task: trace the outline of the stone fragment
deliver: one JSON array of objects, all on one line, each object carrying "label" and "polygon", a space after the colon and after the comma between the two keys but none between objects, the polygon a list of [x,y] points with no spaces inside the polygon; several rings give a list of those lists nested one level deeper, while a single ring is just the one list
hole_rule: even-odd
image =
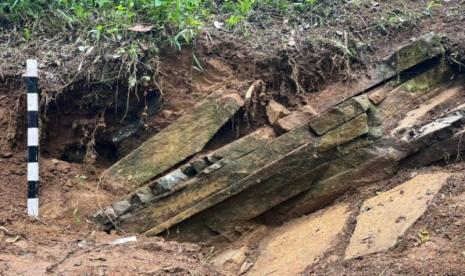
[{"label": "stone fragment", "polygon": [[330,131],[321,137],[316,148],[319,152],[323,152],[348,142],[360,136],[365,134],[369,132],[368,123],[368,119],[366,113],[360,115],[354,119],[342,125],[337,128]]},{"label": "stone fragment", "polygon": [[154,196],[150,188],[151,187],[145,186],[140,188],[135,193],[139,200],[143,203],[148,203]]},{"label": "stone fragment", "polygon": [[204,174],[209,174],[213,172],[226,165],[229,162],[226,160],[219,160],[208,167],[204,170],[201,172]]},{"label": "stone fragment", "polygon": [[211,261],[212,264],[225,270],[229,271],[233,273],[239,271],[244,262],[246,261],[248,250],[247,246],[243,246],[235,249],[228,249],[215,256]]},{"label": "stone fragment", "polygon": [[118,215],[122,214],[126,212],[131,209],[131,204],[128,200],[124,199],[113,204],[112,206],[115,214]]},{"label": "stone fragment", "polygon": [[193,161],[189,162],[190,164],[195,170],[198,173],[202,172],[203,170],[209,166],[209,165],[206,159],[200,158]]},{"label": "stone fragment", "polygon": [[368,95],[369,99],[376,105],[382,102],[386,97],[386,92],[387,92],[385,88],[383,87],[376,90]]},{"label": "stone fragment", "polygon": [[273,100],[272,99],[266,107],[266,113],[269,123],[273,125],[277,120],[284,116],[289,115],[289,110],[284,106],[277,102]]},{"label": "stone fragment", "polygon": [[296,127],[303,124],[309,120],[310,119],[318,115],[318,113],[314,110],[312,106],[308,105],[305,105],[300,108],[296,111],[292,113],[287,116],[277,120],[275,125],[281,129],[287,132]]},{"label": "stone fragment", "polygon": [[365,201],[361,207],[359,216],[357,218],[357,224],[345,253],[345,259],[350,259],[386,250],[396,245],[399,239],[405,232],[409,228],[414,224],[416,220],[422,216],[433,199],[442,186],[446,184],[449,175],[442,173],[435,174],[425,174],[419,175],[395,188]]},{"label": "stone fragment", "polygon": [[452,138],[456,132],[460,131],[465,124],[465,113],[460,111],[455,111],[442,116],[432,122],[425,125],[414,131],[413,130],[405,135],[403,142],[408,144],[409,152],[413,153],[430,146],[441,141],[448,140]]},{"label": "stone fragment", "polygon": [[181,169],[177,169],[162,177],[150,184],[150,187],[154,195],[159,195],[165,192],[170,190],[179,183],[189,179],[189,176],[184,173]]},{"label": "stone fragment", "polygon": [[331,130],[336,128],[346,122],[356,117],[361,114],[366,112],[370,108],[370,103],[366,95],[361,95],[363,96],[354,97],[344,102],[337,106],[332,108],[326,112],[315,118],[310,120],[309,125],[318,135],[322,135]]},{"label": "stone fragment", "polygon": [[261,242],[258,249],[259,255],[257,260],[248,275],[300,275],[309,266],[315,263],[335,241],[337,237],[344,229],[350,214],[349,209],[347,204],[339,204],[323,210],[323,211],[282,226],[273,231],[266,239]]},{"label": "stone fragment", "polygon": [[204,102],[193,108],[191,112],[184,115],[129,154],[105,171],[103,179],[103,184],[108,188],[112,188],[119,192],[126,192],[142,185],[146,182],[167,170],[184,159],[200,151],[213,136],[245,103],[240,96],[235,94],[231,94],[214,101]]},{"label": "stone fragment", "polygon": [[433,144],[430,146],[425,148],[414,154],[409,156],[404,160],[402,161],[402,165],[408,167],[420,167],[424,166],[429,165],[437,161],[454,162],[457,160],[460,160],[460,156],[465,150],[465,130],[461,130],[450,138]]}]

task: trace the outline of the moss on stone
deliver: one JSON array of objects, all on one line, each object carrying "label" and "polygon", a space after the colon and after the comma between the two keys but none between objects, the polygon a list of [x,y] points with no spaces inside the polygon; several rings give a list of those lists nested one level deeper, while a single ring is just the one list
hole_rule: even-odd
[{"label": "moss on stone", "polygon": [[445,81],[452,74],[450,67],[445,64],[441,63],[441,64],[433,69],[426,72],[406,82],[402,86],[407,92],[414,93],[419,92],[423,93],[429,91],[433,87]]},{"label": "moss on stone", "polygon": [[441,38],[433,33],[429,33],[416,40],[411,43],[404,46],[397,51],[388,58],[388,64],[397,72],[401,72],[431,58],[441,55],[445,52],[444,48],[441,43]]}]

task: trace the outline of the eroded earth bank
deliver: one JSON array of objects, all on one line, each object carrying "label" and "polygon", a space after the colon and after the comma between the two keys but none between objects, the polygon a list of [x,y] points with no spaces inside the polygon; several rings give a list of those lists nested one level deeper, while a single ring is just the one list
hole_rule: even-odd
[{"label": "eroded earth bank", "polygon": [[[26,139],[25,88],[21,77],[22,63],[13,61],[14,56],[4,55],[0,73],[0,176],[0,272],[6,275],[38,275],[43,274],[76,275],[461,275],[465,270],[465,167],[462,159],[465,149],[465,76],[463,70],[463,35],[445,14],[462,23],[459,2],[445,7],[437,18],[419,21],[405,29],[385,29],[385,33],[373,33],[372,49],[359,50],[363,56],[351,57],[351,47],[365,47],[344,30],[344,19],[334,25],[332,31],[296,29],[305,39],[300,40],[285,24],[279,27],[283,36],[262,30],[247,44],[235,40],[236,35],[217,29],[205,31],[194,46],[177,51],[167,47],[154,65],[157,77],[138,84],[138,92],[126,94],[126,87],[95,82],[94,72],[60,87],[62,81],[54,71],[62,65],[41,64],[41,219],[29,219],[25,212]],[[333,33],[342,40],[342,45],[328,40]],[[366,15],[373,11],[371,7],[359,10]],[[62,58],[71,66],[77,60]],[[123,237],[131,237],[130,241],[120,242]]]}]

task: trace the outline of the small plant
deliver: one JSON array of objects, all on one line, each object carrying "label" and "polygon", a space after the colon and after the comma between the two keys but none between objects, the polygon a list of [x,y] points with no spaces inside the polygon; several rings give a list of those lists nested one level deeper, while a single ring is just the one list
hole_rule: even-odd
[{"label": "small plant", "polygon": [[441,0],[430,0],[432,1],[428,1],[426,8],[425,14],[426,13],[428,15],[432,15],[434,11],[434,10],[442,8],[443,5],[442,4],[443,1]]},{"label": "small plant", "polygon": [[442,8],[442,0],[432,0],[428,2],[427,7],[426,6],[427,11],[431,11],[435,9]]},{"label": "small plant", "polygon": [[79,227],[81,224],[81,218],[78,208],[75,208],[73,212],[74,222],[75,226]]},{"label": "small plant", "polygon": [[223,10],[227,12],[231,12],[233,14],[226,20],[226,24],[231,27],[233,27],[237,25],[242,21],[246,19],[251,11],[256,1],[254,0],[240,0],[236,2],[231,1],[227,1],[225,2]]},{"label": "small plant", "polygon": [[81,183],[86,181],[87,179],[88,178],[84,175],[79,174],[75,176],[75,179]]}]

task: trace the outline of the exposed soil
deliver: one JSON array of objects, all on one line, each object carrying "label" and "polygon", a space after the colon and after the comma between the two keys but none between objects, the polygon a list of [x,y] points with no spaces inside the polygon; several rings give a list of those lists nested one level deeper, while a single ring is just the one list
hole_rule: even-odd
[{"label": "exposed soil", "polygon": [[[254,80],[264,80],[263,93],[258,93],[253,109],[236,117],[234,122],[229,123],[207,147],[215,148],[266,123],[263,104],[274,98],[292,111],[312,101],[318,93],[336,81],[356,81],[367,65],[385,56],[388,51],[411,37],[432,31],[444,34],[450,63],[460,67],[465,60],[465,33],[463,29],[465,1],[450,1],[431,16],[425,16],[399,27],[388,26],[380,32],[374,23],[384,9],[395,13],[399,1],[380,1],[379,5],[363,5],[357,9],[339,8],[340,13],[329,27],[305,28],[307,22],[281,21],[264,26],[256,22],[252,24],[248,36],[206,27],[194,48],[185,48],[181,53],[165,48],[161,57],[153,61],[157,80],[128,99],[125,86],[86,83],[83,78],[57,92],[64,83],[57,72],[75,64],[81,58],[77,56],[60,65],[41,68],[44,77],[41,81],[44,114],[42,118],[41,199],[41,220],[32,220],[25,215],[26,201],[25,108],[24,87],[19,76],[22,68],[19,62],[28,52],[17,54],[28,45],[0,54],[10,66],[0,66],[0,206],[0,274],[9,275],[65,274],[118,275],[146,274],[151,275],[218,275],[229,271],[223,267],[215,267],[207,262],[211,248],[165,241],[160,238],[147,238],[136,234],[138,242],[119,245],[107,244],[122,236],[100,232],[90,218],[95,211],[115,199],[115,195],[98,187],[99,177],[103,170],[169,124],[206,96],[223,95],[232,92],[245,92]],[[339,242],[314,265],[306,269],[306,275],[461,275],[465,269],[465,208],[464,164],[459,163],[441,167],[425,168],[421,171],[443,171],[451,173],[453,177],[427,212],[402,239],[393,250],[350,261],[340,261],[354,225],[354,217]],[[381,190],[387,190],[418,171],[403,171],[393,178],[345,195],[340,201],[349,202],[355,211],[362,201]],[[147,101],[154,107],[156,97],[162,97],[160,106],[130,138],[113,143],[110,138],[132,120],[141,116]],[[347,29],[349,34],[348,41],[361,47],[360,55],[350,59],[344,50],[321,42],[321,37],[343,41]],[[423,13],[425,1],[402,1],[402,7],[413,12]],[[193,51],[201,61],[204,73],[193,69]],[[418,233],[426,229],[431,240],[418,245]],[[329,93],[319,98],[321,102],[334,96]],[[291,35],[296,41],[295,47],[288,44]],[[46,51],[40,50],[37,56],[44,56]],[[269,231],[262,231],[258,236],[266,235]]]},{"label": "exposed soil", "polygon": [[160,238],[146,238],[137,234],[137,242],[120,245],[110,245],[109,243],[122,236],[98,231],[96,225],[88,219],[102,204],[107,204],[116,198],[107,192],[96,189],[99,175],[102,171],[100,167],[68,162],[56,159],[42,158],[40,162],[41,168],[41,189],[40,204],[41,220],[29,219],[26,213],[26,158],[23,150],[25,141],[22,133],[16,133],[15,121],[8,120],[16,105],[17,99],[22,91],[14,87],[7,92],[2,89],[2,97],[0,105],[1,122],[0,127],[2,133],[8,134],[2,141],[0,164],[0,175],[2,182],[0,189],[0,275],[38,275],[47,274],[74,275],[78,274],[97,275],[130,275],[138,274],[147,275],[218,275],[217,270],[206,264],[200,253],[200,247],[192,244],[180,244],[173,242],[166,242]]}]

